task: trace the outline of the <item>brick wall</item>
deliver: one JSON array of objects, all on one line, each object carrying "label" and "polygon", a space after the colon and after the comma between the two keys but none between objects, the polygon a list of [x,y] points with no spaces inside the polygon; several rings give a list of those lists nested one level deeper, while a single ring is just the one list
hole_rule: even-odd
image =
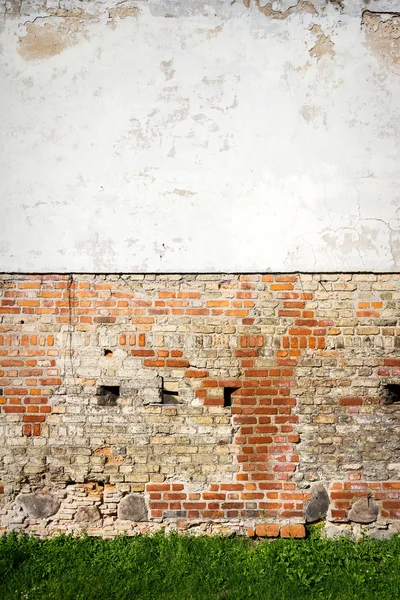
[{"label": "brick wall", "polygon": [[364,528],[371,534],[388,535],[400,528],[400,405],[396,385],[400,383],[400,276],[364,274],[280,275],[90,275],[0,276],[0,530],[21,529],[47,535],[53,532],[82,530],[101,535],[172,528],[302,537],[305,522],[325,518],[332,535]]}]

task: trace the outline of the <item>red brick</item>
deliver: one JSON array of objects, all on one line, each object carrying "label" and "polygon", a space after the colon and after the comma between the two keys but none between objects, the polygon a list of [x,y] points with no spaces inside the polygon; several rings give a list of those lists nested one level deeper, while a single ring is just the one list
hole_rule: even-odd
[{"label": "red brick", "polygon": [[172,501],[175,500],[185,500],[186,498],[186,493],[180,493],[176,492],[168,493],[168,492],[163,494],[163,499]]},{"label": "red brick", "polygon": [[271,284],[270,286],[270,290],[273,291],[284,291],[288,290],[289,291],[294,289],[294,288],[293,284],[289,283],[280,283],[282,284],[276,283],[278,284]]},{"label": "red brick", "polygon": [[247,309],[243,309],[241,310],[226,310],[225,312],[226,316],[243,317],[249,316],[248,315],[248,311]]},{"label": "red brick", "polygon": [[345,405],[354,406],[361,405],[364,403],[363,402],[362,398],[352,397],[349,397],[345,398],[340,398],[339,400],[339,404],[341,405]]},{"label": "red brick", "polygon": [[397,500],[386,500],[388,501],[383,501],[383,503],[382,504],[384,508],[391,509],[400,509],[400,500],[396,501]]},{"label": "red brick", "polygon": [[167,367],[180,368],[184,368],[188,367],[190,363],[186,360],[173,359],[170,359],[166,360],[166,365]]},{"label": "red brick", "polygon": [[45,416],[37,415],[24,415],[23,417],[23,421],[26,422],[32,423],[43,422],[45,421]]},{"label": "red brick", "polygon": [[259,369],[255,369],[253,370],[246,370],[245,372],[245,376],[248,377],[268,377],[269,371],[267,370]]},{"label": "red brick", "polygon": [[396,489],[400,490],[400,482],[398,481],[396,482],[383,482],[382,484],[382,488],[385,489]]},{"label": "red brick", "polygon": [[208,371],[204,370],[195,370],[191,369],[193,370],[187,370],[185,373],[185,377],[190,378],[203,378],[208,377],[209,373]]},{"label": "red brick", "polygon": [[25,388],[5,388],[3,393],[4,393],[5,396],[18,395],[24,395],[28,394],[28,390]]},{"label": "red brick", "polygon": [[283,538],[305,538],[306,534],[305,528],[303,524],[290,524],[288,525],[283,525],[280,530],[280,536]]},{"label": "red brick", "polygon": [[165,365],[165,361],[163,360],[153,360],[145,359],[143,362],[143,366],[146,367],[164,367]]},{"label": "red brick", "polygon": [[204,405],[207,406],[222,406],[224,405],[224,401],[223,397],[219,398],[206,398],[204,402]]},{"label": "red brick", "polygon": [[23,434],[26,436],[31,436],[32,432],[32,426],[28,424],[25,424],[23,428]]},{"label": "red brick", "polygon": [[260,537],[277,537],[279,536],[280,526],[278,523],[258,523],[255,527],[255,534]]}]

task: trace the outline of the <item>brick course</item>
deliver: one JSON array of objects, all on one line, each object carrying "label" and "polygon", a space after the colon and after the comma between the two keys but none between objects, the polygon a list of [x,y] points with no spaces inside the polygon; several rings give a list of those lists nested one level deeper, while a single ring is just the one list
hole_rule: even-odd
[{"label": "brick course", "polygon": [[[400,520],[399,403],[387,403],[386,384],[400,383],[399,275],[347,274],[222,275],[86,275],[0,276],[0,305],[0,510],[1,528],[34,531],[43,535],[82,528],[74,519],[79,506],[97,506],[101,518],[90,531],[107,536],[123,531],[145,531],[165,527],[197,527],[206,531],[236,531],[271,536],[302,536],[305,510],[313,483],[322,481],[330,495],[329,521],[346,523],[351,505],[362,496],[373,497],[379,507],[378,524],[395,530]],[[58,494],[62,508],[45,523],[22,514],[15,501],[19,494],[37,491]],[[149,521],[140,524],[117,519],[119,500],[130,493],[144,495]],[[162,404],[162,379],[174,381],[179,391],[178,404]],[[120,386],[120,394],[114,405],[99,405],[99,386]],[[231,406],[225,405],[224,388],[232,388]]]}]

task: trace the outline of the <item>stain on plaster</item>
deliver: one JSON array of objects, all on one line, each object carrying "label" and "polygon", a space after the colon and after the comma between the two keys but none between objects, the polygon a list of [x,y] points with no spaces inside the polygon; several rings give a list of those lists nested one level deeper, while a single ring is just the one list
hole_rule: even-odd
[{"label": "stain on plaster", "polygon": [[367,10],[363,12],[362,19],[362,28],[365,33],[366,39],[366,44],[369,50],[375,54],[381,64],[390,70],[400,74],[400,13],[384,13],[372,12]]},{"label": "stain on plaster", "polygon": [[334,48],[334,44],[329,36],[325,35],[320,25],[316,24],[311,28],[311,32],[317,36],[317,39],[316,43],[309,51],[310,56],[317,59],[317,61],[324,56],[332,58],[335,56]]},{"label": "stain on plaster", "polygon": [[139,8],[135,6],[128,2],[121,2],[114,7],[108,10],[110,18],[115,19],[115,18],[124,19],[128,17],[137,17],[140,13]]},{"label": "stain on plaster", "polygon": [[110,20],[107,24],[110,28],[114,30],[116,29],[118,20],[122,20],[126,18],[137,18],[140,13],[139,7],[135,6],[128,0],[127,2],[122,2],[118,4],[114,7],[108,10],[108,15]]},{"label": "stain on plaster", "polygon": [[77,252],[85,256],[90,269],[101,272],[104,269],[110,268],[110,265],[115,264],[115,254],[113,242],[111,238],[100,237],[98,233],[88,233],[86,239],[75,243],[75,248]]},{"label": "stain on plaster", "polygon": [[115,3],[109,9],[107,5],[113,4],[111,1],[106,3],[89,0],[60,0],[56,1],[42,0],[0,0],[0,10],[6,15],[12,17],[24,15],[44,15],[63,18],[69,18],[92,19],[98,15],[104,13],[108,14],[111,19],[118,17],[122,19],[131,16],[137,16],[140,11],[138,7],[134,5],[133,0],[124,0]]},{"label": "stain on plaster", "polygon": [[23,59],[28,60],[35,60],[47,58],[60,54],[67,48],[78,44],[82,37],[88,39],[84,26],[84,22],[75,18],[67,18],[48,22],[35,22],[26,24],[26,34],[19,37],[18,46],[18,52]]},{"label": "stain on plaster", "polygon": [[7,0],[4,4],[4,10],[5,14],[12,16],[15,16],[20,14],[21,8],[21,0]]},{"label": "stain on plaster", "polygon": [[309,124],[316,122],[319,124],[322,120],[323,127],[327,128],[327,115],[325,111],[320,106],[312,105],[303,105],[300,110],[300,113],[305,121]]},{"label": "stain on plaster", "polygon": [[162,61],[160,65],[160,69],[164,74],[166,82],[167,81],[173,79],[175,73],[175,69],[173,67],[173,59],[168,60],[170,61]]},{"label": "stain on plaster", "polygon": [[184,189],[180,189],[176,188],[172,191],[174,192],[168,192],[182,197],[191,197],[197,195],[197,192],[194,192],[190,190]]},{"label": "stain on plaster", "polygon": [[280,20],[284,20],[293,14],[297,13],[301,13],[318,14],[316,9],[313,3],[307,0],[300,0],[295,4],[289,7],[285,10],[275,10],[273,7],[275,3],[268,3],[264,6],[261,6],[260,0],[255,0],[256,5],[261,12],[267,17],[273,19]]},{"label": "stain on plaster", "polygon": [[293,68],[294,72],[299,73],[297,72],[307,71],[312,65],[311,61],[307,59],[306,63],[303,64]]},{"label": "stain on plaster", "polygon": [[196,33],[200,34],[204,34],[206,40],[207,39],[212,39],[216,37],[222,31],[223,27],[220,25],[210,29],[197,29]]},{"label": "stain on plaster", "polygon": [[95,6],[93,6],[91,11],[87,11],[82,7],[75,5],[71,5],[67,8],[55,7],[46,7],[46,11],[50,16],[62,18],[70,18],[89,19],[93,19],[97,12],[94,10]]},{"label": "stain on plaster", "polygon": [[[250,8],[251,0],[242,0],[243,3],[246,8]],[[231,4],[233,5],[234,4],[239,1],[241,0],[232,0]]]},{"label": "stain on plaster", "polygon": [[[367,267],[363,259],[364,255],[374,255],[379,256],[382,252],[382,247],[379,242],[379,233],[386,228],[391,256],[392,260],[389,268],[397,270],[399,266],[399,230],[394,229],[386,222],[381,219],[375,218],[368,218],[364,219],[360,219],[351,227],[341,227],[335,230],[327,228],[321,231],[321,239],[326,245],[326,250],[331,253],[332,260],[339,264],[343,263],[343,257],[351,257],[354,252],[358,254],[361,263],[366,269]],[[368,221],[376,222],[376,227],[360,223]]]}]

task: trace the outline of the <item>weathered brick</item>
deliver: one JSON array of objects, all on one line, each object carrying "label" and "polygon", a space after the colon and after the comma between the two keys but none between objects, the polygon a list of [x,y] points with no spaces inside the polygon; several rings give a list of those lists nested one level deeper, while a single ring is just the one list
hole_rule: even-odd
[{"label": "weathered brick", "polygon": [[279,537],[280,527],[279,523],[258,523],[255,527],[255,534],[260,537]]},{"label": "weathered brick", "polygon": [[[363,495],[373,494],[382,518],[398,519],[399,483],[392,480],[398,463],[394,448],[395,429],[386,426],[385,410],[397,422],[396,406],[387,404],[385,385],[400,376],[400,346],[392,342],[400,333],[396,325],[399,299],[393,299],[393,287],[399,288],[399,275],[380,281],[372,299],[365,297],[364,280],[350,274],[323,275],[329,294],[318,288],[318,277],[281,274],[264,276],[203,276],[185,275],[113,276],[76,276],[72,285],[67,276],[42,276],[34,279],[20,275],[11,278],[12,287],[0,287],[0,303],[4,309],[18,308],[16,313],[4,311],[0,331],[0,427],[3,422],[8,434],[0,456],[12,457],[4,463],[9,482],[22,463],[28,488],[45,475],[51,487],[64,481],[67,494],[80,494],[90,503],[90,488],[67,484],[92,477],[114,484],[95,494],[106,501],[100,525],[115,531],[112,519],[123,495],[145,493],[149,519],[210,521],[224,518],[233,528],[248,527],[253,535],[277,535],[281,519],[303,519],[303,500],[310,500],[302,485],[321,480],[330,485],[330,518],[346,522],[352,504]],[[111,393],[108,405],[99,405],[97,394],[100,385],[122,392]],[[282,535],[299,535],[301,523],[282,526]],[[244,520],[263,516],[275,522],[249,527]],[[20,310],[29,311],[29,322],[21,324]],[[379,313],[385,306],[385,321],[367,312]],[[174,391],[179,395],[160,393],[163,379],[165,392]],[[239,388],[233,394],[225,388]]]},{"label": "weathered brick", "polygon": [[280,536],[283,538],[303,538],[306,536],[305,525],[296,523],[296,524],[283,525],[280,530]]}]

